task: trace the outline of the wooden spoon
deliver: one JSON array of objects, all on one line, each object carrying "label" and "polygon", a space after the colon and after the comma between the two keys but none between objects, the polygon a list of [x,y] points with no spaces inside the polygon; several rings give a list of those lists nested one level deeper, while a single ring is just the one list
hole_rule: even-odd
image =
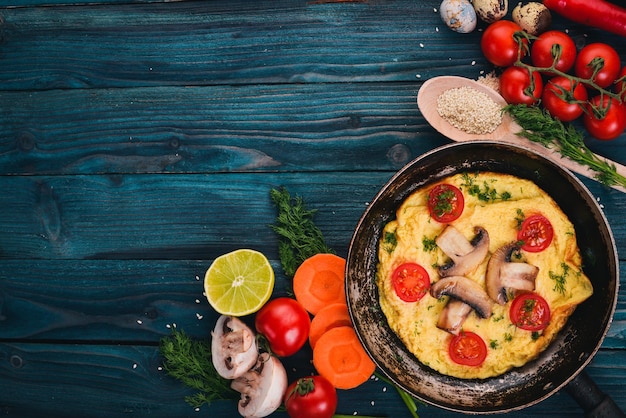
[{"label": "wooden spoon", "polygon": [[[504,107],[507,103],[501,95],[489,87],[471,79],[455,76],[442,76],[429,79],[421,87],[418,93],[417,100],[418,107],[425,118],[435,129],[445,136],[457,142],[473,140],[489,140],[509,143],[528,148],[579,174],[595,180],[597,173],[588,167],[563,156],[557,151],[517,135],[522,129],[512,118],[509,114],[505,113],[502,119],[502,123],[491,133],[482,135],[470,134],[456,128],[440,116],[437,110],[437,98],[445,91],[457,87],[467,86],[484,93],[496,102]],[[626,166],[620,164],[600,156],[597,157],[616,167],[616,172],[626,177]],[[616,185],[611,187],[626,193],[626,187]]]}]

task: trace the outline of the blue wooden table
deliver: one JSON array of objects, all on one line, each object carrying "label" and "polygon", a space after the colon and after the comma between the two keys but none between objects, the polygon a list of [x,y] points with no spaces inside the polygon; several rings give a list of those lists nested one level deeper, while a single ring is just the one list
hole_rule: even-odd
[{"label": "blue wooden table", "polygon": [[[283,295],[288,285],[277,258],[277,237],[269,227],[277,213],[268,195],[271,188],[282,186],[304,198],[331,247],[344,257],[356,222],[379,188],[401,167],[424,152],[449,142],[428,125],[416,107],[416,94],[423,81],[443,74],[476,78],[492,69],[479,50],[480,31],[462,36],[445,28],[436,11],[439,1],[248,1],[240,0],[165,2],[102,0],[90,5],[81,0],[0,0],[0,412],[3,417],[185,417],[236,416],[234,402],[221,401],[195,411],[183,399],[192,392],[164,373],[157,344],[175,325],[197,339],[207,339],[217,317],[202,295],[202,277],[215,256],[243,247],[258,249],[270,258],[277,274],[276,295]],[[613,325],[587,372],[626,411],[626,290],[622,289]],[[338,413],[400,418],[409,415],[394,388],[374,379],[355,390],[341,391]],[[621,280],[626,282],[626,195],[582,178],[604,208],[621,255]],[[580,407],[566,394],[562,393],[510,417],[583,416]],[[579,44],[602,40],[616,47],[626,65],[625,39],[554,18],[554,28],[567,29]],[[626,134],[611,142],[588,141],[594,150],[626,165]],[[311,368],[306,351],[287,361],[290,376]],[[421,418],[461,416],[429,405],[418,409]]]}]

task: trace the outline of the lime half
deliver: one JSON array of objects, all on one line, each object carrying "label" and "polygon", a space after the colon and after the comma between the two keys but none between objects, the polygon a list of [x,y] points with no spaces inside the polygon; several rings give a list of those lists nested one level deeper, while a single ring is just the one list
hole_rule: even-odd
[{"label": "lime half", "polygon": [[239,249],[216,258],[208,269],[205,275],[204,286],[206,296],[211,306],[221,315],[242,316],[257,312],[270,297],[273,291],[275,278],[273,269],[267,258],[260,252],[249,249]]}]

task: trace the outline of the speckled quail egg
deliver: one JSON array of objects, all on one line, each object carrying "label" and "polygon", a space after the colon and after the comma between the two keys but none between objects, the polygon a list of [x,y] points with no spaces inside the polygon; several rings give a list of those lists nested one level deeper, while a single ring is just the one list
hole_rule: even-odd
[{"label": "speckled quail egg", "polygon": [[471,32],[476,28],[477,22],[477,18],[476,13],[472,4],[469,0],[443,0],[440,6],[440,16],[444,23],[452,30],[461,33],[467,33]]},{"label": "speckled quail egg", "polygon": [[508,0],[473,0],[473,5],[477,15],[480,19],[487,23],[491,23],[501,19],[507,14],[508,10]]},{"label": "speckled quail egg", "polygon": [[548,8],[541,3],[537,2],[531,2],[524,5],[520,3],[512,10],[512,20],[519,25],[523,30],[532,35],[536,36],[548,30],[552,22],[551,14]]}]

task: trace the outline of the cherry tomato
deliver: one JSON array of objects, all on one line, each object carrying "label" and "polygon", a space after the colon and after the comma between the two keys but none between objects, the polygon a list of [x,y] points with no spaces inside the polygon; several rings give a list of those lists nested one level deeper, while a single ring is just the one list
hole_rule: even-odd
[{"label": "cherry tomato", "polygon": [[271,351],[276,355],[282,357],[293,355],[304,345],[308,338],[310,326],[310,319],[309,315],[302,305],[294,299],[286,297],[283,297],[271,300],[262,307],[256,314],[255,323],[256,330],[266,338],[270,346]]},{"label": "cherry tomato", "polygon": [[600,43],[592,43],[582,48],[576,59],[574,67],[576,76],[587,79],[592,78],[594,71],[598,70],[593,79],[598,86],[605,88],[612,84],[616,79],[620,70],[621,65],[620,58],[616,50],[608,44]]},{"label": "cherry tomato", "polygon": [[553,228],[549,220],[542,215],[537,214],[528,217],[523,222],[517,236],[517,240],[523,242],[521,249],[530,252],[540,252],[546,249],[550,244],[553,238],[554,233]]},{"label": "cherry tomato", "polygon": [[530,331],[537,331],[545,329],[549,323],[551,314],[549,306],[546,300],[536,293],[529,292],[521,294],[514,299],[511,305],[509,313],[512,323],[519,328]]},{"label": "cherry tomato", "polygon": [[400,299],[406,302],[415,302],[421,299],[430,290],[430,278],[426,270],[421,265],[414,263],[404,263],[396,268],[392,274],[392,283],[394,290]]},{"label": "cherry tomato", "polygon": [[454,362],[458,364],[470,366],[478,366],[483,363],[487,355],[487,348],[485,343],[481,337],[472,332],[461,331],[458,335],[453,336],[449,345],[449,355]]},{"label": "cherry tomato", "polygon": [[[543,89],[543,82],[541,76],[538,72],[531,72],[527,69],[521,67],[513,66],[507,68],[502,74],[500,78],[500,88],[501,94],[509,104],[520,104],[531,105],[537,102],[541,97]],[[532,84],[531,81],[531,73],[532,75]]]},{"label": "cherry tomato", "polygon": [[604,116],[599,115],[589,107],[583,118],[583,123],[588,132],[594,137],[601,140],[611,140],[616,138],[622,134],[626,128],[626,105],[621,103],[615,99],[607,96],[602,96],[603,100],[600,107],[600,96],[596,96],[589,101],[591,105],[604,109]]},{"label": "cherry tomato", "polygon": [[542,96],[542,104],[552,116],[564,122],[569,122],[574,120],[581,116],[586,102],[588,98],[588,94],[585,86],[581,83],[577,83],[563,76],[557,76],[550,79],[545,85]]},{"label": "cherry tomato", "polygon": [[441,223],[448,223],[453,221],[460,217],[464,208],[464,198],[462,192],[456,187],[450,184],[442,183],[434,187],[429,191],[428,202],[428,208],[432,218]]},{"label": "cherry tomato", "polygon": [[[481,50],[488,61],[497,66],[504,67],[511,66],[517,61],[518,57],[519,44],[514,37],[515,32],[522,31],[521,27],[514,22],[506,20],[499,20],[489,25],[484,32],[481,39]],[[522,48],[520,52],[520,57],[524,57],[526,48]],[[527,46],[527,40],[523,39],[522,44]]]},{"label": "cherry tomato", "polygon": [[334,414],[336,410],[338,399],[336,390],[328,380],[318,374],[313,376],[301,378],[293,382],[287,389],[284,402],[289,417],[294,418],[331,418]]},{"label": "cherry tomato", "polygon": [[569,35],[563,32],[556,30],[552,30],[542,33],[533,43],[531,49],[531,59],[534,66],[539,67],[550,67],[554,64],[556,69],[566,73],[571,69],[575,62],[577,49],[575,43]]}]

